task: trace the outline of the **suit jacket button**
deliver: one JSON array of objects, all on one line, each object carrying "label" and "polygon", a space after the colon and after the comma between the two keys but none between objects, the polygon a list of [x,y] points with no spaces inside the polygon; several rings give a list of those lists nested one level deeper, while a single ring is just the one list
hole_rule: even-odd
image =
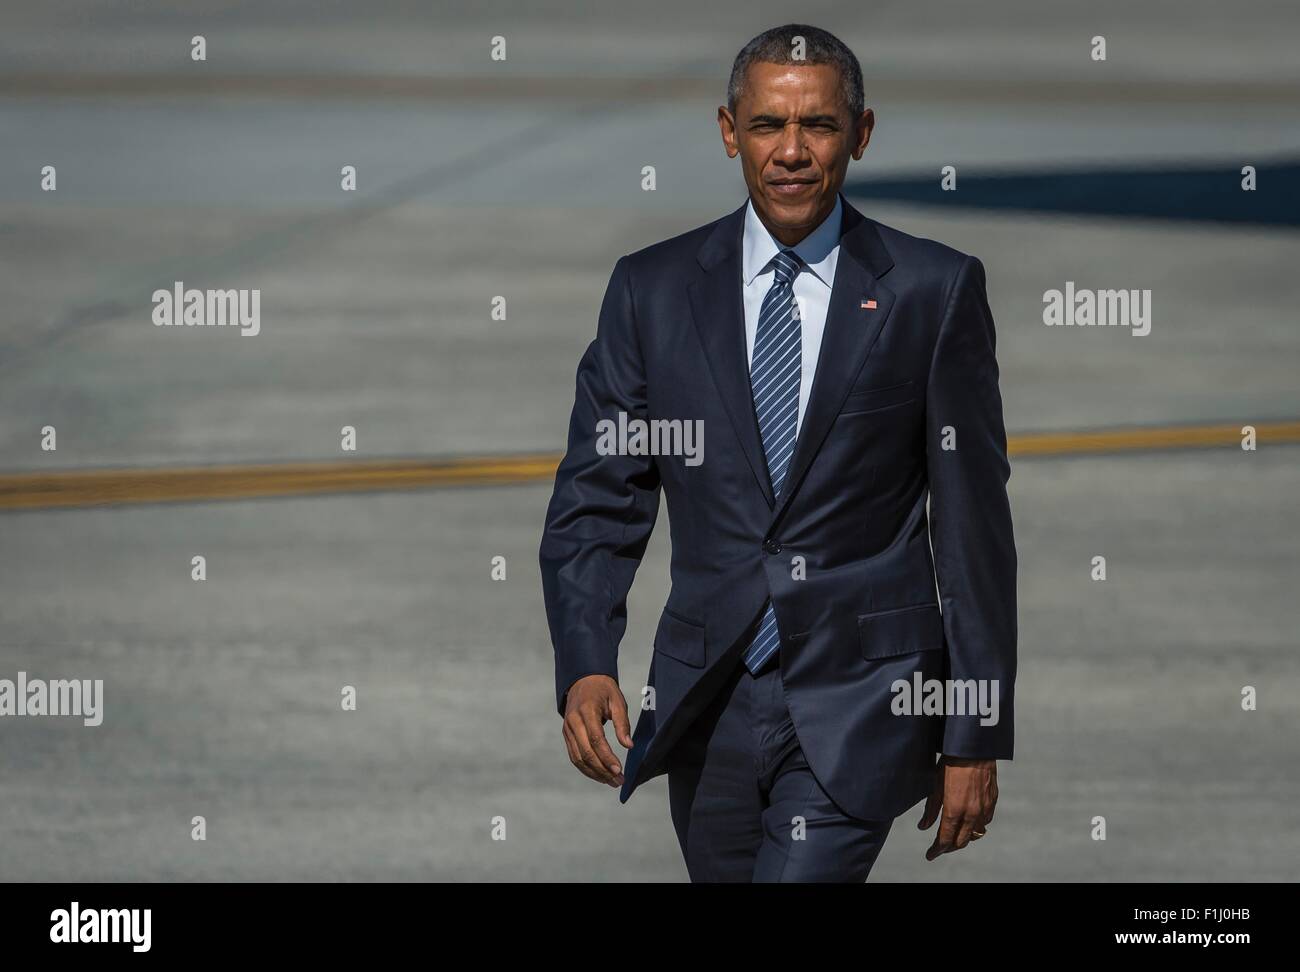
[{"label": "suit jacket button", "polygon": [[772,539],[767,539],[763,545],[763,549],[768,553],[774,555],[781,553],[782,549],[782,545],[777,541]]}]

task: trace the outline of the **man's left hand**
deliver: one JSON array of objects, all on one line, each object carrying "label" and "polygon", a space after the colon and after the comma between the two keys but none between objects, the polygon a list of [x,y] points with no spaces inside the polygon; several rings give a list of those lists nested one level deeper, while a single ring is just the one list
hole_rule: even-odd
[{"label": "man's left hand", "polygon": [[926,853],[926,859],[931,862],[945,853],[965,848],[972,840],[982,837],[993,817],[998,796],[996,760],[959,758],[944,755],[937,768],[935,788],[927,801],[923,816],[917,827],[922,830],[931,827],[942,810],[942,819],[934,841]]}]

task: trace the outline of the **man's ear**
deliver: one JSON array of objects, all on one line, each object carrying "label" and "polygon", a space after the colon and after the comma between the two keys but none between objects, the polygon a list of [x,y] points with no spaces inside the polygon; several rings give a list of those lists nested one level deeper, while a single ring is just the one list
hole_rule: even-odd
[{"label": "man's ear", "polygon": [[874,127],[874,111],[867,107],[855,123],[855,145],[851,156],[855,161],[860,160],[867,147]]},{"label": "man's ear", "polygon": [[740,153],[736,134],[736,126],[734,117],[725,106],[719,106],[717,116],[725,150],[729,158],[735,158]]}]

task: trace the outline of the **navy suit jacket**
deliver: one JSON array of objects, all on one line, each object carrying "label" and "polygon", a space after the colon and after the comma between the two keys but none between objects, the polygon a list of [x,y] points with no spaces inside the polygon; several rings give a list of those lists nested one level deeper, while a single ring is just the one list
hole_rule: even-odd
[{"label": "navy suit jacket", "polygon": [[[578,678],[599,672],[617,679],[617,653],[626,626],[626,597],[665,495],[671,527],[671,591],[658,624],[645,698],[625,767],[624,802],[641,782],[667,771],[672,744],[734,668],[770,597],[782,637],[779,656],[786,701],[808,764],[826,791],[848,814],[868,819],[894,818],[927,795],[934,783],[935,755],[1011,759],[1016,648],[1016,558],[1006,486],[1009,474],[992,320],[981,262],[937,242],[916,238],[866,218],[843,201],[841,245],[814,383],[781,496],[771,490],[749,384],[741,284],[741,241],[745,206],[708,225],[618,259],[604,298],[596,336],[581,359],[566,454],[558,469],[540,551],[545,600],[555,654],[557,701],[562,714],[567,690]],[[682,456],[599,454],[596,423],[622,413],[633,419],[704,420],[703,462],[689,466]],[[983,726],[979,715],[897,715],[891,710],[896,679],[912,682],[915,671],[925,679],[997,680],[1000,721]]]}]

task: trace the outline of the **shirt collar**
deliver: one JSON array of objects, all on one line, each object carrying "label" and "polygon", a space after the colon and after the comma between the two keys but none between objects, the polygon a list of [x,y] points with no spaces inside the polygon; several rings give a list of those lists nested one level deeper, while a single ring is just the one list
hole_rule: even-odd
[{"label": "shirt collar", "polygon": [[[839,193],[832,211],[821,224],[792,249],[827,287],[833,286],[834,259],[840,238],[842,207]],[[761,273],[777,252],[785,247],[774,238],[763,224],[749,200],[746,205],[746,213],[742,240],[744,285],[748,285]]]}]

